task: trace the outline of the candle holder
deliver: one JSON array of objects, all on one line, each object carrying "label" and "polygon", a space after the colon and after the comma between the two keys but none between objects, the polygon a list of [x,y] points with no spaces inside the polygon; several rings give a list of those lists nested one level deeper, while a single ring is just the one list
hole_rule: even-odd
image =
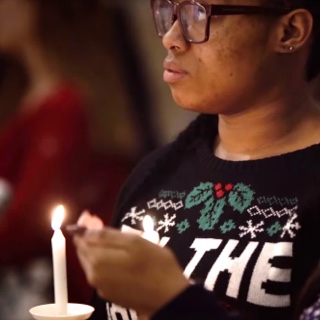
[{"label": "candle holder", "polygon": [[32,316],[35,320],[84,320],[89,318],[93,312],[94,308],[88,305],[83,304],[67,303],[67,314],[58,314],[56,308],[56,304],[51,304],[41,305],[31,308],[29,311]]}]

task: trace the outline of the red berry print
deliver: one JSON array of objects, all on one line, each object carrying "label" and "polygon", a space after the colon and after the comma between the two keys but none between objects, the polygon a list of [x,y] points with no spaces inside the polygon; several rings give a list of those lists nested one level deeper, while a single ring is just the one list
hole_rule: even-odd
[{"label": "red berry print", "polygon": [[222,187],[222,185],[223,184],[219,183],[215,185],[214,188],[216,191],[220,190]]},{"label": "red berry print", "polygon": [[232,190],[233,186],[230,182],[229,185],[228,183],[225,187],[225,190],[228,191]]},{"label": "red berry print", "polygon": [[216,192],[216,196],[219,198],[223,197],[224,195],[224,191],[223,190],[219,190]]}]

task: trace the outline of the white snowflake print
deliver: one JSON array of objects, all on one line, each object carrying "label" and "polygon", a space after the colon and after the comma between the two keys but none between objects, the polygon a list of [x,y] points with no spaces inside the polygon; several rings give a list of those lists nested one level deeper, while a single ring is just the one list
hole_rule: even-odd
[{"label": "white snowflake print", "polygon": [[296,221],[293,221],[297,218],[297,214],[294,214],[289,218],[287,222],[284,226],[282,230],[284,231],[282,233],[281,236],[282,239],[285,235],[287,233],[290,237],[291,238],[295,237],[296,235],[293,230],[297,230],[301,228],[300,224]]},{"label": "white snowflake print", "polygon": [[164,233],[168,232],[169,231],[169,227],[175,226],[175,222],[176,214],[175,214],[172,216],[170,218],[168,213],[164,215],[164,220],[160,220],[158,223],[159,227],[158,226],[157,231],[161,230],[161,229],[165,228]]},{"label": "white snowflake print", "polygon": [[264,222],[262,221],[259,223],[255,225],[253,225],[252,220],[248,220],[250,221],[247,221],[247,226],[240,226],[239,229],[245,232],[240,233],[240,237],[242,237],[246,235],[246,234],[250,234],[252,239],[256,237],[256,233],[260,233],[264,231],[264,228],[260,228],[264,225]]},{"label": "white snowflake print", "polygon": [[158,210],[162,208],[164,208],[165,210],[169,210],[167,209],[172,208],[176,210],[176,211],[183,207],[183,202],[181,201],[177,202],[173,202],[172,200],[165,201],[161,200],[157,202],[157,201],[155,198],[147,203],[149,209],[155,208]]},{"label": "white snowflake print", "polygon": [[131,218],[131,224],[134,225],[136,224],[136,220],[142,221],[143,220],[143,216],[142,216],[145,212],[145,210],[144,209],[140,210],[142,211],[136,212],[137,207],[132,207],[130,212],[126,213],[121,222],[123,222],[128,219]]},{"label": "white snowflake print", "polygon": [[275,210],[272,208],[263,209],[258,206],[253,206],[247,210],[251,216],[262,215],[266,218],[272,217],[276,216],[280,218],[285,215],[291,216],[296,213],[296,211],[298,207],[297,206],[290,208],[284,207],[283,209],[279,210]]}]

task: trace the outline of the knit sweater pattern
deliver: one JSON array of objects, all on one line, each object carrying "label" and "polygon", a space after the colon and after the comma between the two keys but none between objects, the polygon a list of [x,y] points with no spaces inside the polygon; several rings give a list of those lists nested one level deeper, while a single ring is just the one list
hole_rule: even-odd
[{"label": "knit sweater pattern", "polygon": [[[218,301],[225,310],[235,310],[248,320],[288,320],[292,318],[292,310],[301,287],[319,259],[320,227],[319,181],[320,175],[320,145],[315,145],[293,152],[259,160],[239,161],[230,161],[219,159],[212,154],[212,138],[203,141],[190,150],[181,151],[173,162],[168,162],[164,168],[151,170],[151,175],[133,196],[118,206],[116,217],[117,224],[122,230],[135,232],[143,230],[142,222],[145,215],[151,215],[161,239],[159,245],[171,248],[177,257],[186,277],[203,286],[212,296],[212,301]],[[95,319],[124,320],[139,319],[135,311],[126,309],[108,302],[104,304],[106,313],[103,317],[98,309]],[[141,174],[156,161],[153,155],[141,164],[132,175],[124,192],[130,192],[141,178]],[[179,316],[179,305],[173,319],[184,319],[183,315]],[[163,151],[159,150],[156,158],[162,157]],[[165,312],[166,306],[159,313]],[[195,295],[195,309],[197,304]],[[189,299],[187,303],[194,303]],[[199,316],[194,319],[203,319]]]}]

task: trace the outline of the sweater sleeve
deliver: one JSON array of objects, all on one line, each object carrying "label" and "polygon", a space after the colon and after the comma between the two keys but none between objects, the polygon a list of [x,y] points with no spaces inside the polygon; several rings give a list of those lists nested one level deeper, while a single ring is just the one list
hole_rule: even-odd
[{"label": "sweater sleeve", "polygon": [[218,303],[213,293],[207,290],[202,285],[196,284],[190,286],[184,291],[155,314],[152,318],[152,320],[174,320],[178,319],[191,320],[244,320],[240,315],[233,311],[225,311]]},{"label": "sweater sleeve", "polygon": [[119,227],[123,212],[121,211],[127,204],[130,199],[134,194],[137,189],[147,178],[149,174],[159,160],[160,159],[169,152],[172,147],[172,144],[169,144],[163,147],[158,148],[147,155],[142,159],[132,171],[124,185],[122,187],[117,198],[116,204],[112,218],[112,226]]}]

